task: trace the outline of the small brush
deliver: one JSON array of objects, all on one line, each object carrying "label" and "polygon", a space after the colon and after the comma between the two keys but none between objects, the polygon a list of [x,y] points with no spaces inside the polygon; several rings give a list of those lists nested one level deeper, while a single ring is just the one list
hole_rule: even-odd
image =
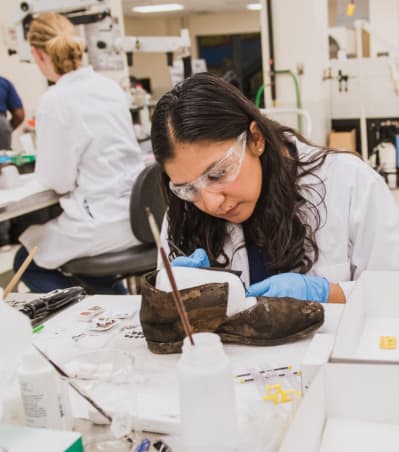
[{"label": "small brush", "polygon": [[160,252],[163,263],[172,289],[172,294],[176,307],[178,313],[184,329],[186,336],[189,338],[191,345],[195,345],[192,335],[192,328],[190,324],[186,310],[180,296],[172,270],[171,266],[166,254],[165,250],[161,244],[159,231],[154,217],[150,210],[147,206],[145,210],[147,215],[149,224],[156,244]]}]

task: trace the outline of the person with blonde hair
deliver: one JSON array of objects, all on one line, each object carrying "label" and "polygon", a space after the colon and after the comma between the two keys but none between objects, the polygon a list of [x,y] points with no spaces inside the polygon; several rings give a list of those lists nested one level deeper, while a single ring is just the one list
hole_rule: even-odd
[{"label": "person with blonde hair", "polygon": [[64,16],[54,13],[43,13],[31,22],[28,35],[33,57],[41,73],[50,81],[56,83],[41,96],[36,114],[37,149],[36,174],[41,183],[61,195],[60,202],[63,211],[60,216],[42,225],[32,225],[18,238],[23,245],[16,255],[13,267],[18,268],[29,250],[36,245],[40,248],[22,279],[33,292],[46,292],[56,288],[63,288],[82,283],[91,293],[126,293],[126,289],[117,277],[95,278],[72,277],[62,273],[59,269],[64,263],[76,258],[120,250],[135,244],[137,240],[132,234],[129,221],[129,197],[135,178],[144,166],[140,149],[134,134],[126,98],[122,89],[113,81],[94,72],[92,68],[82,66],[84,44],[76,34],[72,23]]}]

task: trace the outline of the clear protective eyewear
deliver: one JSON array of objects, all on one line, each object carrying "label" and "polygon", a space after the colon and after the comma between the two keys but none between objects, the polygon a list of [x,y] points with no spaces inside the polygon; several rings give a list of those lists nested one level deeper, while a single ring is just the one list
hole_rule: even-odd
[{"label": "clear protective eyewear", "polygon": [[216,192],[225,186],[233,182],[237,177],[240,171],[245,153],[247,138],[246,131],[243,131],[238,137],[235,143],[228,149],[223,157],[218,161],[207,171],[191,183],[176,185],[169,181],[169,189],[179,198],[186,201],[193,202],[197,201],[200,197],[201,190],[205,190],[211,192]]}]

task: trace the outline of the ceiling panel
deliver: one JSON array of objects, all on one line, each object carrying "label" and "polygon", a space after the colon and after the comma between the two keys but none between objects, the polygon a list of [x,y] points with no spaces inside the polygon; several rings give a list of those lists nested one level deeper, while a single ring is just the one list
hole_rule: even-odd
[{"label": "ceiling panel", "polygon": [[[256,3],[258,0],[182,0],[123,0],[123,9],[125,15],[144,16],[148,16],[158,14],[176,14],[180,15],[186,13],[214,12],[221,11],[239,11],[246,10],[246,5],[249,3]],[[132,13],[132,7],[137,6],[157,4],[161,4],[163,3],[179,3],[184,5],[185,7],[184,11],[180,11],[173,13],[158,13],[148,14]]]}]

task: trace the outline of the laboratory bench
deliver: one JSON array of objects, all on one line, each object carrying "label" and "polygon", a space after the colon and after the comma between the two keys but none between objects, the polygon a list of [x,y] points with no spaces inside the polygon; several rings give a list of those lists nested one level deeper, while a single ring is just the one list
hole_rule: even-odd
[{"label": "laboratory bench", "polygon": [[[396,452],[399,439],[399,393],[395,392],[399,371],[399,351],[396,344],[399,321],[399,310],[396,293],[398,272],[364,271],[354,287],[347,304],[324,304],[325,322],[318,330],[304,339],[288,344],[266,347],[225,344],[224,349],[231,362],[237,406],[239,436],[236,449],[267,452],[289,452],[294,448],[300,452],[362,452],[369,451]],[[71,358],[86,363],[91,351],[105,363],[108,355],[125,354],[133,358],[134,385],[136,425],[141,437],[148,437],[152,440],[160,438],[175,452],[184,452],[179,433],[179,409],[177,367],[180,354],[156,355],[149,351],[141,329],[139,316],[141,295],[116,296],[92,295],[66,308],[47,320],[34,336],[34,343],[55,362],[64,366]],[[90,444],[110,437],[109,426],[98,424],[102,419],[87,402],[70,390],[75,431],[81,433],[88,452],[92,450]],[[116,313],[121,320],[112,329],[92,333],[85,322],[80,321],[82,312],[88,312],[92,306],[98,306],[110,313]],[[101,384],[92,399],[108,412],[114,412],[112,407],[119,407],[127,387],[105,391]],[[281,376],[275,372],[269,373],[269,369],[279,370],[282,368],[293,370],[283,375],[278,391],[269,394],[270,380],[258,378],[260,374],[272,375],[274,379]],[[37,296],[33,294],[10,294],[7,300],[25,302]],[[243,373],[250,377],[236,377]]]},{"label": "laboratory bench", "polygon": [[[151,353],[148,349],[140,328],[139,315],[141,295],[116,296],[92,295],[65,309],[44,323],[44,327],[34,335],[34,343],[56,362],[61,362],[64,356],[77,354],[91,350],[124,350],[133,356],[136,375],[138,418],[143,437],[158,438],[162,435],[163,440],[176,452],[181,451],[178,432],[179,409],[176,367],[180,354],[158,355]],[[249,382],[242,384],[237,381],[235,385],[242,447],[248,447],[240,450],[253,450],[266,441],[272,443],[280,440],[291,414],[288,405],[281,407],[286,414],[277,416],[273,415],[275,409],[273,403],[264,404],[256,384]],[[307,338],[290,344],[268,347],[262,347],[226,344],[224,348],[231,361],[232,368],[235,373],[254,368],[287,367],[299,369],[312,341],[312,335]],[[75,420],[75,430],[82,433],[83,443],[87,445],[98,437],[109,434],[108,426],[94,425],[90,422],[93,412],[88,403],[71,390],[72,408]],[[100,306],[108,310],[128,313],[127,317],[109,331],[93,335],[87,331],[87,323],[78,321],[79,313],[93,305]],[[343,309],[342,304],[325,305],[325,322],[316,334],[332,338],[337,328]],[[261,427],[262,419],[253,420],[254,411],[273,420],[273,431]],[[27,301],[37,296],[32,294],[10,294],[7,300],[20,301]],[[104,394],[95,401],[104,408],[111,403]]]},{"label": "laboratory bench", "polygon": [[0,191],[0,221],[4,221],[47,207],[57,204],[59,200],[59,196],[52,190],[46,189],[39,184],[34,177],[33,173],[20,175],[21,182],[16,188],[2,189]]}]

